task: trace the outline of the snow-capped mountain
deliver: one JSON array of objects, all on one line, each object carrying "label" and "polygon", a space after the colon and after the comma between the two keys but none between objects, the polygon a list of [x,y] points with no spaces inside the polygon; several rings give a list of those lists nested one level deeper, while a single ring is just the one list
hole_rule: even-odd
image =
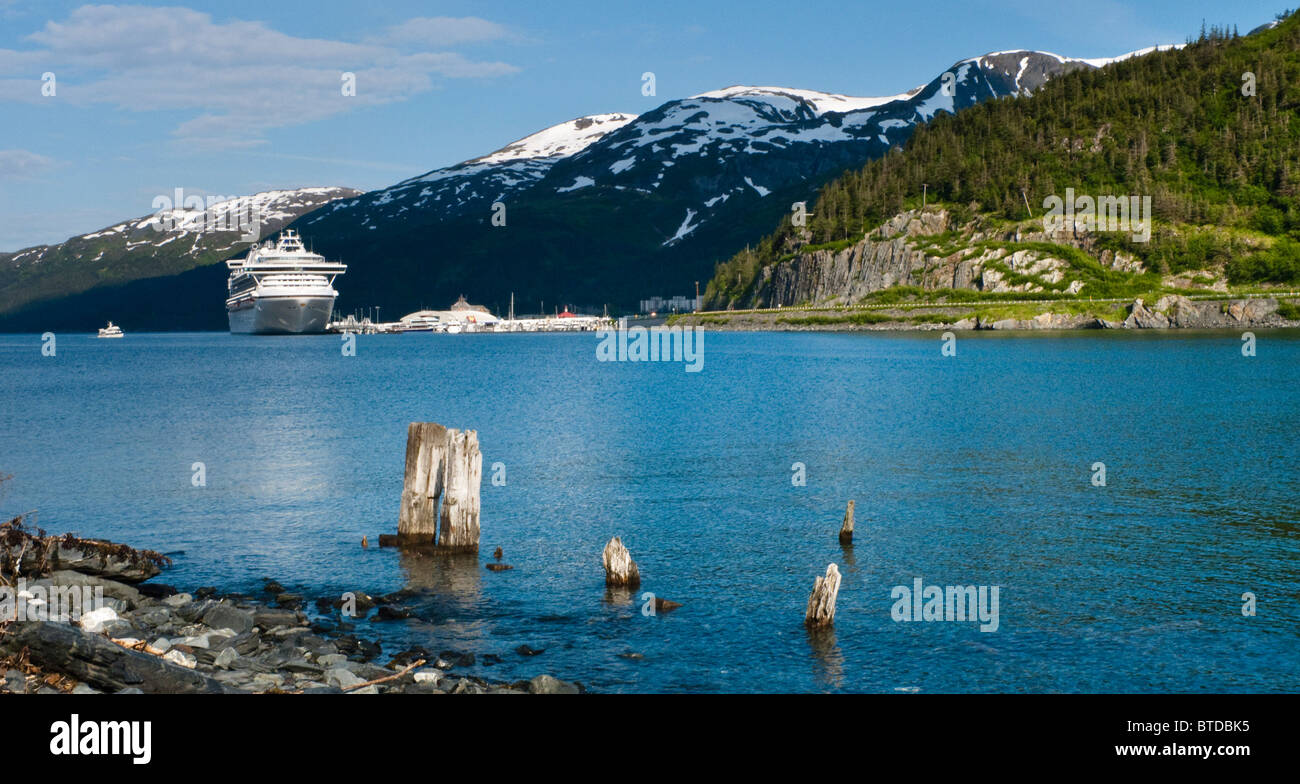
[{"label": "snow-capped mountain", "polygon": [[[609,113],[577,118],[534,133],[491,153],[363,194],[345,189],[282,191],[250,197],[263,213],[264,236],[291,222],[323,254],[350,264],[338,309],[378,305],[391,314],[466,296],[501,309],[515,293],[518,309],[557,304],[627,307],[648,296],[691,293],[694,281],[710,279],[714,263],[760,238],[798,201],[811,199],[823,183],[904,143],[917,125],[992,98],[1030,95],[1049,79],[1072,70],[1101,67],[1145,51],[1114,58],[1080,59],[1033,51],[998,52],[958,61],[924,85],[885,97],[861,97],[784,87],[734,86],[672,101],[643,114]],[[68,295],[75,295],[75,309],[99,315],[112,304],[97,293],[113,286],[119,297],[147,297],[155,313],[165,301],[173,312],[156,315],[153,328],[222,328],[220,262],[244,248],[234,234],[197,230],[214,222],[209,210],[175,212],[173,225],[149,215],[55,245],[0,255],[0,328],[32,328],[68,311]],[[504,226],[492,221],[504,204]]]},{"label": "snow-capped mountain", "polygon": [[122,284],[132,280],[181,273],[198,266],[219,262],[246,249],[252,233],[262,237],[274,234],[294,220],[336,199],[359,196],[359,190],[337,187],[310,187],[292,190],[278,190],[215,201],[194,206],[165,209],[52,245],[32,247],[0,256],[0,313],[6,313],[51,296],[72,294],[105,284]]},{"label": "snow-capped mountain", "polygon": [[[798,146],[865,142],[874,154],[905,140],[911,128],[943,111],[951,112],[989,98],[1030,94],[1052,76],[1079,68],[1102,66],[1157,50],[1153,47],[1112,58],[1081,59],[1034,51],[997,52],[960,61],[929,83],[888,97],[856,97],[796,88],[734,86],[674,101],[640,116],[623,113],[594,115],[565,122],[526,137],[488,155],[428,173],[332,206],[308,220],[307,225],[354,219],[369,231],[420,210],[433,219],[452,219],[525,193],[542,182],[557,194],[594,186],[656,190],[662,186],[670,168],[689,157],[711,158],[726,166],[734,159],[765,154]],[[745,187],[762,196],[790,183],[787,177],[765,185],[743,175],[705,200],[703,213]]]},{"label": "snow-capped mountain", "polygon": [[[542,179],[556,161],[579,152],[605,135],[635,119],[635,115],[615,113],[577,118],[532,134],[487,155],[403,181],[389,188],[361,195],[347,202],[335,205],[335,209],[373,211],[397,219],[410,210],[431,210],[449,218],[461,215],[472,206],[488,205],[521,191]],[[368,216],[362,216],[361,224],[370,224]]]},{"label": "snow-capped mountain", "polygon": [[[1029,95],[1054,76],[1078,69],[1095,68],[1146,52],[1090,60],[1028,50],[997,52],[958,61],[926,84],[887,97],[860,97],[785,87],[734,86],[668,102],[642,115],[610,114],[579,118],[528,136],[494,153],[333,204],[301,220],[294,226],[328,252],[353,264],[340,307],[378,304],[395,312],[465,293],[490,305],[515,292],[521,300],[627,305],[654,294],[686,293],[696,280],[710,277],[713,262],[761,236],[797,200],[809,199],[822,183],[905,142],[916,125],[992,98]],[[506,205],[506,226],[492,227],[493,204]],[[401,278],[400,290],[387,281]]]}]

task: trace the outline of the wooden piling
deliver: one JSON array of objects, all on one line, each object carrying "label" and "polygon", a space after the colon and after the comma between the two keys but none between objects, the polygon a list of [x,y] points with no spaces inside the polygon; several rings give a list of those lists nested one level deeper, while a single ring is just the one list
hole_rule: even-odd
[{"label": "wooden piling", "polygon": [[836,601],[841,580],[839,570],[835,564],[831,563],[827,567],[825,576],[817,577],[807,605],[805,620],[805,625],[811,628],[823,628],[833,625]]},{"label": "wooden piling", "polygon": [[855,501],[851,499],[847,502],[847,506],[842,525],[838,535],[839,541],[841,545],[847,545],[852,544],[854,528],[854,521]]},{"label": "wooden piling", "polygon": [[606,574],[606,586],[637,588],[640,584],[639,571],[628,550],[622,543],[620,537],[614,537],[606,545],[603,552],[603,563]]},{"label": "wooden piling", "polygon": [[439,533],[439,547],[451,549],[477,552],[480,538],[480,493],[482,458],[479,448],[476,431],[464,431],[448,430],[448,447],[444,477],[445,496],[443,500]]},{"label": "wooden piling", "polygon": [[408,428],[404,482],[396,537],[380,536],[380,545],[419,546],[435,546],[440,550],[474,552],[478,549],[480,530],[479,522],[481,470],[482,460],[476,431],[450,429],[436,423],[412,422]]}]

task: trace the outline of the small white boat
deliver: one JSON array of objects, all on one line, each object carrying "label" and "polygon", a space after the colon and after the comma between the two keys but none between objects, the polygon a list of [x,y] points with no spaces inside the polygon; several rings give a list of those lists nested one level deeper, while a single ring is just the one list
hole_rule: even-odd
[{"label": "small white boat", "polygon": [[109,321],[107,327],[98,329],[98,338],[121,338],[125,336],[121,328]]}]

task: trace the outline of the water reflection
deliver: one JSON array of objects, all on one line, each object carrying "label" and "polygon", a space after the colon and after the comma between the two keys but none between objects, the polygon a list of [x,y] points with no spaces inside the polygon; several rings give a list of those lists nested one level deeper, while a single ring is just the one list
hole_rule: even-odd
[{"label": "water reflection", "polygon": [[490,635],[490,621],[483,613],[482,568],[477,554],[453,553],[412,550],[403,550],[399,557],[399,566],[405,576],[403,589],[399,593],[402,605],[414,614],[407,627],[411,642],[435,651],[453,640],[455,651],[485,651]]},{"label": "water reflection", "polygon": [[636,591],[625,587],[617,587],[607,586],[604,596],[604,602],[613,607],[626,607],[634,604],[636,597]]},{"label": "water reflection", "polygon": [[483,568],[476,553],[445,553],[404,548],[399,555],[399,565],[404,575],[404,591],[414,594],[425,594],[470,605],[477,604],[481,598],[481,582]]},{"label": "water reflection", "polygon": [[834,628],[806,628],[807,635],[813,658],[813,675],[818,688],[825,692],[842,688],[844,673],[844,657],[837,643]]}]

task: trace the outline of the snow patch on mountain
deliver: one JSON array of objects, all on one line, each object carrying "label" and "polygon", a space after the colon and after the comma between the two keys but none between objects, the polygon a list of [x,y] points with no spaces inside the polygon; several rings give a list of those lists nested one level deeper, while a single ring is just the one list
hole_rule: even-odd
[{"label": "snow patch on mountain", "polygon": [[848,112],[871,108],[907,98],[919,91],[920,87],[896,95],[881,97],[858,97],[796,88],[734,85],[723,89],[702,93],[692,98],[711,98],[726,99],[742,97],[758,97],[764,99],[783,97],[805,102],[813,107],[818,116],[829,112]]},{"label": "snow patch on mountain", "polygon": [[[181,255],[193,255],[210,250],[234,247],[256,220],[262,236],[272,233],[298,217],[332,201],[361,194],[353,189],[333,187],[309,187],[293,190],[275,190],[221,200],[208,205],[165,209],[100,230],[70,238],[63,243],[20,250],[5,258],[5,263],[17,266],[39,263],[51,254],[92,261],[103,257],[105,247],[119,247],[132,252],[146,247],[161,248],[180,238],[193,237],[190,248]],[[90,256],[91,250],[98,250],[98,255]]]},{"label": "snow patch on mountain", "polygon": [[490,154],[465,162],[472,164],[496,164],[519,160],[574,155],[609,133],[636,119],[636,115],[621,113],[593,115],[577,118],[545,129],[516,141]]},{"label": "snow patch on mountain", "polygon": [[661,244],[667,246],[685,237],[698,227],[698,224],[692,224],[692,220],[697,214],[695,210],[688,208],[684,219],[674,236]]},{"label": "snow patch on mountain", "polygon": [[556,191],[561,193],[568,192],[591,186],[595,184],[595,180],[589,177],[583,176],[578,176],[571,185],[564,187],[557,188]]}]

